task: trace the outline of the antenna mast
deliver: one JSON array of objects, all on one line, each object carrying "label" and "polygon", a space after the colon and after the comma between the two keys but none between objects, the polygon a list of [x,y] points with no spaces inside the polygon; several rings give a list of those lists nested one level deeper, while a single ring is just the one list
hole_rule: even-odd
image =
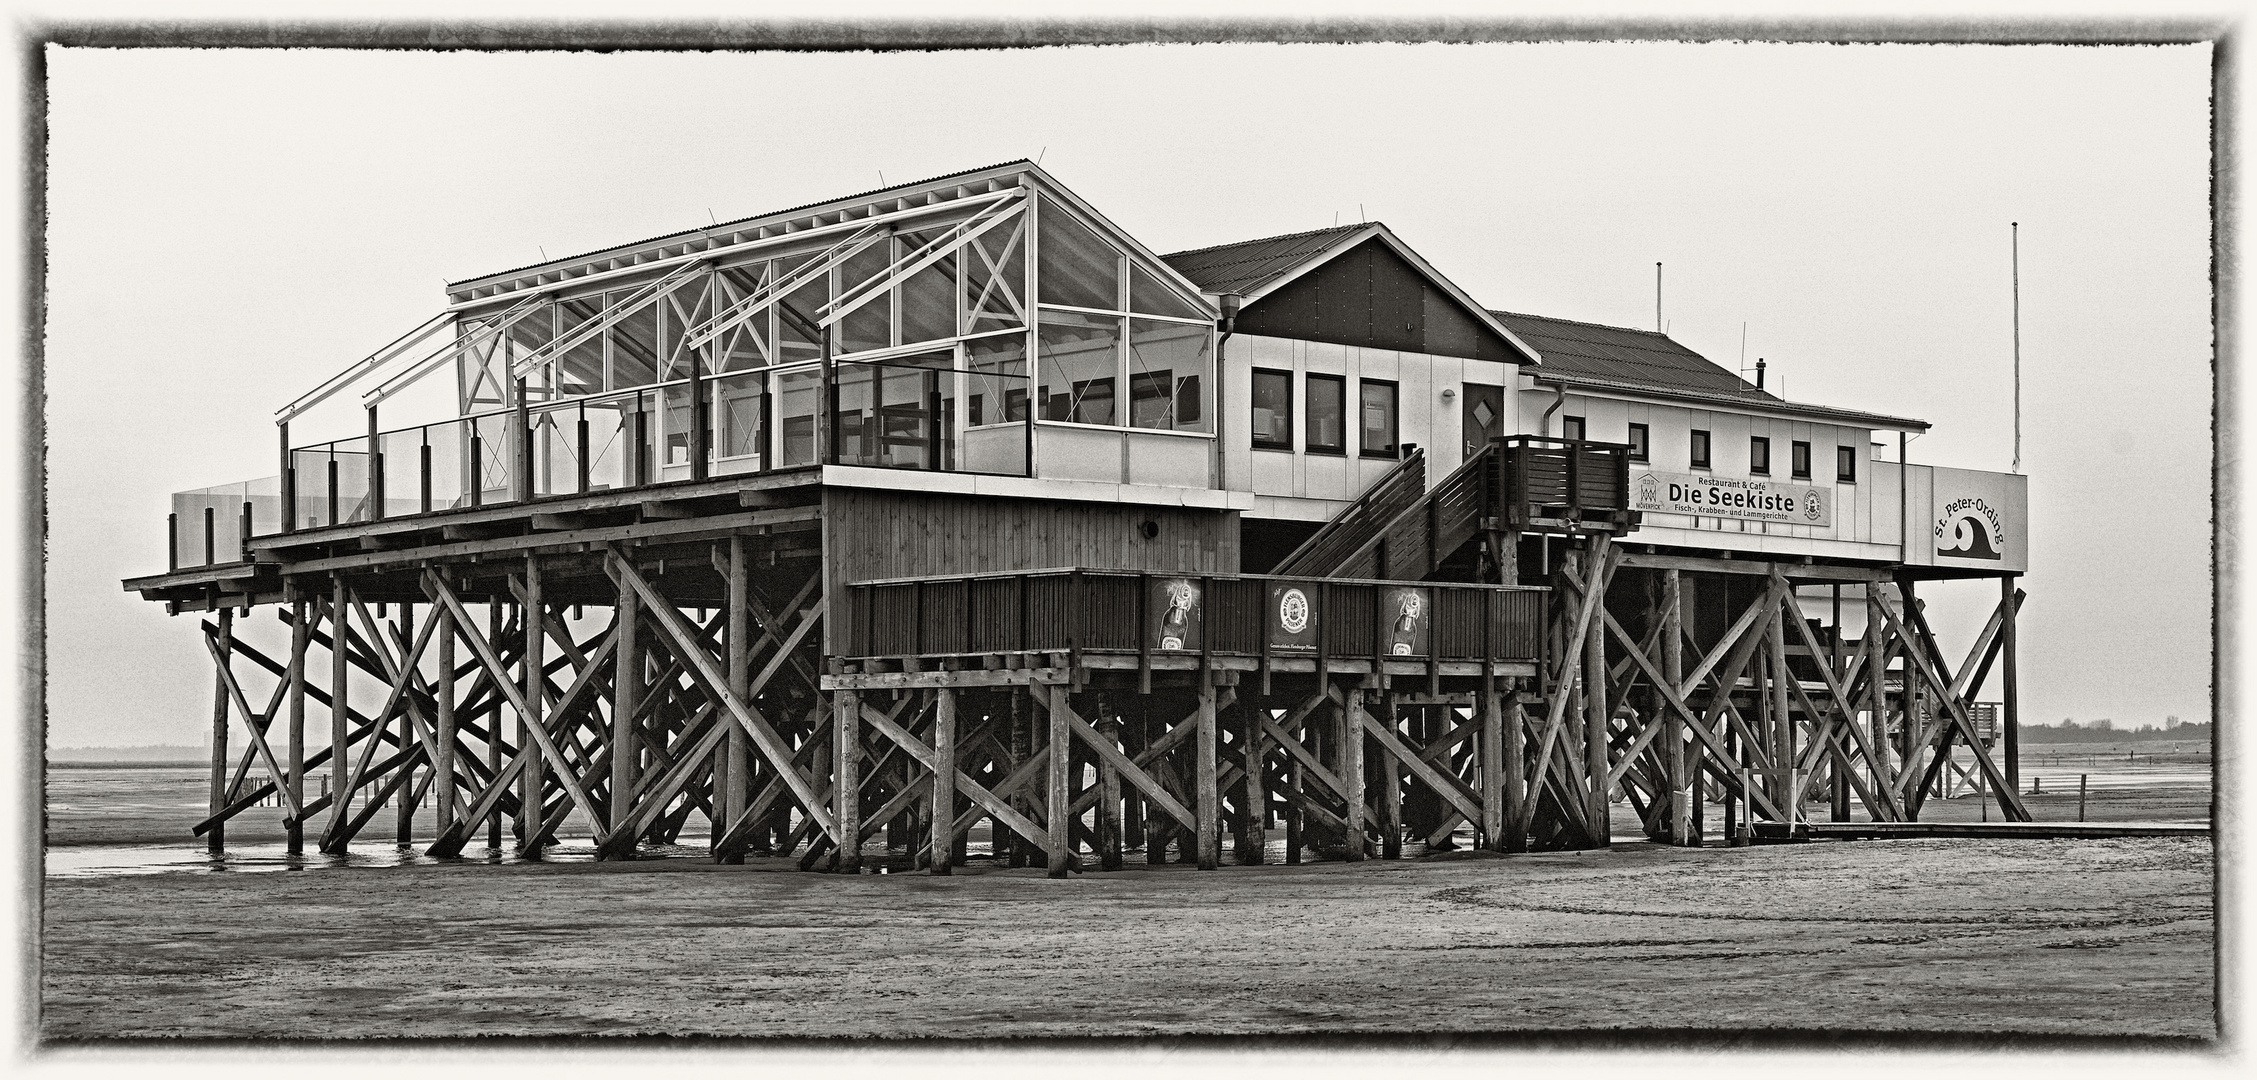
[{"label": "antenna mast", "polygon": [[2012,472],[2020,473],[2020,450],[2021,442],[2020,409],[2019,307],[2018,260],[2018,222],[2010,223],[2012,247],[2013,376],[2013,431],[2014,435]]},{"label": "antenna mast", "polygon": [[1662,319],[1662,263],[1657,260],[1656,267],[1656,333],[1665,332],[1665,328]]}]

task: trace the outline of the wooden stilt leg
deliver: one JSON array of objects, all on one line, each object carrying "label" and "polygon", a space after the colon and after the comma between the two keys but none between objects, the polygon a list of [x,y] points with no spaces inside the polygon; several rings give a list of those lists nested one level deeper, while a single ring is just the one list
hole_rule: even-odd
[{"label": "wooden stilt leg", "polygon": [[1485,851],[1502,852],[1506,850],[1504,841],[1505,823],[1510,813],[1506,803],[1506,778],[1509,766],[1505,758],[1505,719],[1501,695],[1495,677],[1484,675],[1478,706],[1482,724],[1477,755],[1480,779],[1482,817],[1480,845]]},{"label": "wooden stilt leg", "polygon": [[[1099,799],[1097,817],[1100,867],[1105,870],[1118,870],[1122,867],[1123,845],[1123,794],[1120,774],[1110,760],[1101,759],[1098,764]],[[1121,722],[1111,704],[1100,702],[1097,729],[1101,737],[1116,746],[1120,743]]]},{"label": "wooden stilt leg", "polygon": [[[1379,751],[1380,779],[1381,786],[1379,804],[1382,858],[1394,860],[1402,858],[1403,812],[1402,769],[1396,758],[1382,747]],[[1383,724],[1391,731],[1400,732],[1400,714],[1393,692],[1383,694]]]},{"label": "wooden stilt leg", "polygon": [[1066,709],[1067,688],[1054,684],[1048,687],[1048,758],[1046,774],[1047,877],[1066,878],[1072,866],[1070,809],[1071,805],[1070,777],[1072,737]]},{"label": "wooden stilt leg", "polygon": [[1197,729],[1193,737],[1195,766],[1194,794],[1195,800],[1197,867],[1203,870],[1218,869],[1220,864],[1220,795],[1217,782],[1217,746],[1219,735],[1217,726],[1215,689],[1210,677],[1202,677],[1199,684],[1197,707],[1194,720]]},{"label": "wooden stilt leg", "polygon": [[348,696],[350,667],[345,646],[345,615],[349,600],[344,575],[338,574],[332,579],[332,599],[329,607],[331,628],[330,733],[330,790],[332,794],[329,823],[326,830],[336,830],[349,818],[353,792],[348,791],[351,763],[346,746],[350,736],[350,724]]},{"label": "wooden stilt leg", "polygon": [[[1146,843],[1145,817],[1150,811],[1149,803],[1135,790],[1124,790],[1124,804],[1121,821],[1122,827],[1122,845],[1125,852],[1143,848]],[[1133,758],[1142,752],[1149,743],[1145,711],[1140,707],[1133,723],[1115,713],[1115,722],[1122,734],[1124,752]]]},{"label": "wooden stilt leg", "polygon": [[[229,801],[229,763],[228,742],[231,707],[227,676],[224,670],[215,672],[215,699],[211,740],[211,769],[209,789],[210,815],[217,816],[225,810]],[[223,667],[231,662],[233,647],[232,629],[233,609],[221,609],[218,615],[218,632],[216,640],[217,663]],[[207,834],[207,851],[212,854],[222,854],[225,849],[225,826],[223,822],[212,827]],[[255,724],[256,719],[246,716],[246,724]]]},{"label": "wooden stilt leg", "polygon": [[1238,732],[1243,756],[1241,813],[1243,838],[1235,860],[1241,865],[1259,865],[1263,863],[1266,843],[1265,828],[1268,798],[1264,786],[1264,738],[1260,723],[1261,711],[1255,702],[1241,701],[1235,711],[1243,722]]},{"label": "wooden stilt leg", "polygon": [[441,606],[432,612],[431,617],[440,621],[435,631],[437,675],[432,685],[435,702],[435,737],[437,741],[434,758],[434,804],[438,831],[443,836],[455,827],[458,814],[457,797],[457,778],[460,772],[456,759],[457,750],[456,681],[454,677],[456,630],[452,615]]},{"label": "wooden stilt leg", "polygon": [[2019,698],[2018,689],[2017,622],[2018,604],[2015,597],[2016,580],[2014,575],[2002,575],[2000,579],[2002,620],[2000,628],[2000,643],[2003,682],[1999,724],[2000,729],[1995,738],[2003,753],[2003,773],[2012,791],[2019,792]]},{"label": "wooden stilt leg", "polygon": [[[1656,710],[1664,725],[1663,748],[1667,784],[1670,792],[1669,843],[1679,846],[1697,846],[1697,827],[1693,819],[1693,776],[1698,770],[1697,748],[1688,747],[1688,732],[1683,717],[1672,709],[1663,708],[1656,693]],[[1676,568],[1661,571],[1662,596],[1660,600],[1662,672],[1674,692],[1683,682],[1683,603],[1681,573]]]},{"label": "wooden stilt leg", "polygon": [[838,846],[836,868],[842,874],[860,873],[861,863],[859,836],[862,823],[860,804],[860,695],[854,691],[839,691],[834,694],[834,815],[840,835],[847,839]]},{"label": "wooden stilt leg", "polygon": [[928,844],[930,848],[930,874],[943,877],[952,873],[953,825],[956,818],[956,756],[957,698],[954,689],[944,687],[932,690],[934,711],[933,747],[940,767],[934,770],[930,793],[931,806]]},{"label": "wooden stilt leg", "polygon": [[1516,678],[1504,680],[1503,696],[1504,722],[1503,776],[1504,814],[1499,850],[1510,853],[1525,852],[1527,848],[1527,832],[1521,823],[1526,820],[1526,804],[1531,795],[1528,782],[1527,737],[1526,717],[1519,701],[1521,682]]},{"label": "wooden stilt leg", "polygon": [[1285,847],[1285,862],[1289,865],[1300,865],[1303,860],[1303,848],[1305,843],[1303,802],[1306,797],[1303,767],[1297,756],[1287,753],[1283,759],[1288,794],[1287,805],[1284,811]]},{"label": "wooden stilt leg", "polygon": [[[742,699],[751,697],[749,572],[744,537],[733,536],[729,538],[726,625],[726,676],[731,693]],[[745,813],[751,766],[750,737],[744,728],[732,722],[716,769],[713,805],[716,809],[715,841]],[[723,861],[732,864],[743,864],[742,844],[736,850],[723,854]]]},{"label": "wooden stilt leg", "polygon": [[[305,806],[304,782],[306,765],[305,742],[306,663],[311,634],[312,605],[303,597],[293,598],[293,631],[287,678],[288,682],[287,715],[289,805]],[[294,856],[303,850],[304,822],[293,818],[287,829],[286,849]]]},{"label": "wooden stilt leg", "polygon": [[[615,636],[611,723],[611,740],[609,828],[615,831],[627,828],[633,811],[631,796],[638,782],[642,746],[641,727],[634,719],[643,699],[642,677],[643,655],[640,645],[640,596],[630,587],[620,586],[615,603]],[[631,852],[631,846],[622,841],[622,855]]]},{"label": "wooden stilt leg", "polygon": [[1339,729],[1340,735],[1337,765],[1344,790],[1343,837],[1347,862],[1364,861],[1366,842],[1364,824],[1365,802],[1364,750],[1365,736],[1362,725],[1364,690],[1360,687],[1346,691]]},{"label": "wooden stilt leg", "polygon": [[[1603,849],[1611,845],[1608,745],[1612,718],[1612,704],[1609,699],[1609,675],[1605,647],[1607,636],[1604,629],[1605,607],[1603,599],[1593,610],[1591,627],[1584,632],[1585,768],[1588,786],[1586,819],[1591,825],[1594,845]],[[1594,555],[1585,560],[1587,590],[1599,590],[1605,586],[1605,560]]]},{"label": "wooden stilt leg", "polygon": [[[536,744],[532,729],[544,722],[545,692],[546,624],[540,565],[536,556],[528,555],[525,562],[524,599],[522,604],[523,644],[521,667],[525,711],[520,717],[520,731],[525,732],[521,746]],[[547,785],[545,761],[539,754],[530,754],[523,770],[525,811],[521,814],[520,846],[530,857],[540,856]]]}]

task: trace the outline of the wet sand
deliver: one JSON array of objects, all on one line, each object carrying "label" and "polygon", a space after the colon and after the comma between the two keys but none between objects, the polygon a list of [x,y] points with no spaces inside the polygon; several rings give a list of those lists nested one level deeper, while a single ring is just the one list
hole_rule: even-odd
[{"label": "wet sand", "polygon": [[[391,845],[392,814],[381,814],[353,859],[291,870],[255,820],[233,829],[232,871],[211,871],[170,801],[199,791],[185,774],[171,786],[145,771],[130,789],[148,812],[102,814],[60,798],[49,836],[144,836],[147,846],[56,845],[45,887],[41,1030],[48,1041],[658,1035],[807,1039],[1146,1036],[1540,1036],[1659,1030],[1687,1037],[1943,1032],[1988,1036],[2209,1039],[2214,1037],[2212,854],[2209,840],[1905,840],[1680,850],[1627,841],[1636,825],[1619,805],[1613,851],[1512,856],[1454,852],[1407,860],[1199,870],[1141,867],[1051,881],[1039,871],[963,867],[956,876],[799,874],[783,859],[719,868],[694,857],[595,865],[569,843],[558,862],[430,863]],[[2208,784],[2140,782],[2087,802],[2094,820],[2206,819]],[[1930,803],[1932,820],[1976,820],[1973,798]]]}]

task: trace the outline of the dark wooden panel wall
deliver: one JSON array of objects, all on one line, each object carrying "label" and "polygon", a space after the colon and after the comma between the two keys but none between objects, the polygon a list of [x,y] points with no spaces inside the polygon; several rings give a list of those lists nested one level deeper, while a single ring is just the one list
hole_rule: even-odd
[{"label": "dark wooden panel wall", "polygon": [[[824,494],[827,596],[843,598],[845,582],[883,578],[948,575],[1067,566],[1200,573],[1239,573],[1238,515],[1233,511],[830,488]],[[846,615],[842,604],[831,611],[830,640],[843,643]],[[1141,526],[1148,521],[1157,527],[1156,535],[1146,539]]]},{"label": "dark wooden panel wall", "polygon": [[1467,357],[1514,363],[1522,361],[1519,353],[1383,243],[1368,240],[1267,297],[1247,306],[1237,320],[1236,332],[1383,349]]}]

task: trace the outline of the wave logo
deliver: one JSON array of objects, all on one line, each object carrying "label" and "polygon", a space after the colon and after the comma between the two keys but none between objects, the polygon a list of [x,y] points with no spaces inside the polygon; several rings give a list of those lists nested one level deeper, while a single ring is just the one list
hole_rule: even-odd
[{"label": "wave logo", "polygon": [[1980,498],[1969,497],[1954,500],[1946,505],[1935,526],[1936,554],[1941,557],[1967,559],[2000,560],[2005,544],[1998,513]]}]

